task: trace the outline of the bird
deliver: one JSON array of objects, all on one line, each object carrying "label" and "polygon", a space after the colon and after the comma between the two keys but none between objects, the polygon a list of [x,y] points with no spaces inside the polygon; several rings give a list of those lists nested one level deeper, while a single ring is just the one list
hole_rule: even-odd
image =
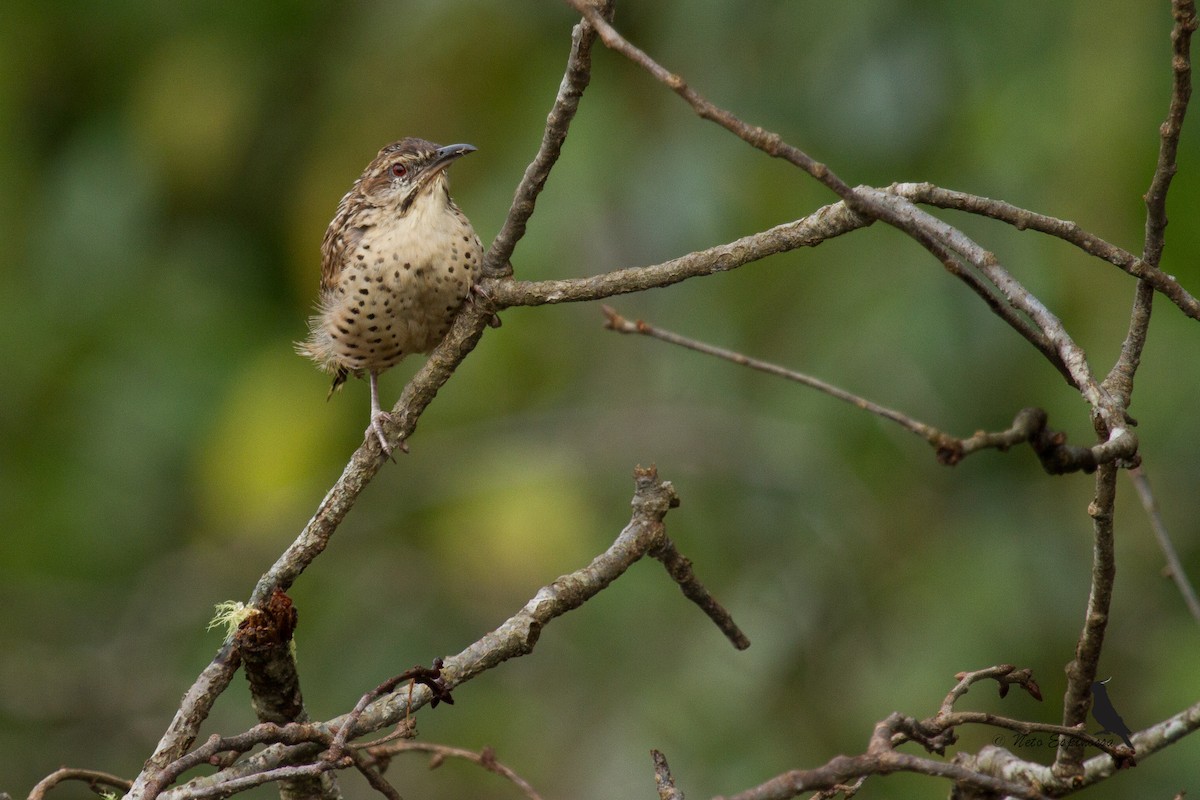
[{"label": "bird", "polygon": [[1107,689],[1105,685],[1111,678],[1104,681],[1096,681],[1092,683],[1093,705],[1092,711],[1093,717],[1105,728],[1098,733],[1112,733],[1122,740],[1130,749],[1136,751],[1130,738],[1131,730],[1117,711],[1107,693]]},{"label": "bird", "polygon": [[384,146],[342,198],[321,242],[322,274],[315,314],[309,320],[309,336],[296,344],[297,352],[312,359],[321,369],[333,375],[329,398],[353,375],[369,381],[371,400],[370,423],[364,435],[369,439],[373,433],[386,457],[393,454],[382,427],[392,416],[380,408],[378,376],[411,354],[430,352],[446,335],[459,309],[479,279],[483,254],[481,242],[468,219],[450,197],[447,170],[451,164],[477,148],[469,144],[440,145],[412,136]]}]

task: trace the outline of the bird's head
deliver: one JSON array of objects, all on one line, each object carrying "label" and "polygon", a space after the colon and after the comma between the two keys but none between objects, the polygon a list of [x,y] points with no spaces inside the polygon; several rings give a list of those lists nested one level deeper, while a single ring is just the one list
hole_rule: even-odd
[{"label": "bird's head", "polygon": [[395,205],[403,216],[419,197],[442,190],[449,203],[448,186],[445,171],[456,159],[477,149],[468,143],[440,146],[419,138],[407,138],[385,146],[360,177],[359,188],[362,193],[381,205]]}]

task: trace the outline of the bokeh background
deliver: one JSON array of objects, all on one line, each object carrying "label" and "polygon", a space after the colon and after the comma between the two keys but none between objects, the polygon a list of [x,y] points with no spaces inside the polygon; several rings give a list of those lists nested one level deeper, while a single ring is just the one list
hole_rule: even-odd
[{"label": "bokeh background", "polygon": [[[574,14],[557,2],[11,2],[0,30],[0,509],[0,788],[19,796],[60,764],[135,774],[221,637],[204,629],[216,602],[241,598],[306,521],[362,436],[368,401],[362,381],[325,403],[327,378],[292,352],[317,292],[320,238],[340,196],[381,145],[407,134],[480,147],[452,170],[455,196],[486,242],[495,234],[539,137],[564,65]],[[917,438],[820,394],[688,352],[604,331],[598,306],[508,310],[423,416],[410,453],[376,478],[325,554],[294,588],[304,695],[315,718],[333,717],[390,674],[462,648],[519,608],[541,586],[605,548],[627,520],[633,465],[655,463],[683,497],[668,530],[755,643],[737,654],[653,563],[639,564],[602,596],[547,629],[534,652],[456,691],[457,705],[419,715],[423,738],[472,749],[488,745],[549,798],[653,797],[650,747],[664,750],[685,793],[724,794],[864,746],[874,722],[892,711],[931,715],[958,671],[1007,661],[1035,669],[1047,701],[973,691],[963,706],[1055,722],[1086,598],[1090,560],[1089,476],[1047,477],[1027,450],[982,454],[949,469]],[[1136,252],[1170,84],[1168,2],[674,2],[625,2],[616,19],[625,33],[715,101],[797,143],[853,184],[925,179],[1067,218]],[[777,256],[733,272],[614,301],[621,313],[816,375],[960,435],[1005,427],[1019,407],[1041,404],[1076,443],[1090,439],[1087,408],[1054,371],[912,241],[879,225],[810,250]],[[598,47],[592,80],[562,157],[513,260],[520,278],[566,277],[655,262],[797,218],[833,199],[810,179],[703,121],[633,66]],[[1118,510],[1118,583],[1102,669],[1124,719],[1138,729],[1197,701],[1200,631],[1184,610],[1125,478]],[[1186,565],[1200,578],[1197,522],[1199,327],[1160,298],[1133,405],[1147,467]],[[1058,241],[946,213],[990,248],[1064,320],[1100,372],[1111,365],[1125,331],[1132,279]],[[1193,116],[1181,149],[1164,268],[1200,290],[1200,144]],[[1167,796],[1195,784],[1200,741],[1190,739],[1090,793],[1090,797]],[[389,773],[405,797],[519,796],[499,778],[458,762],[431,773],[416,755]],[[253,722],[240,675],[203,732],[235,733]],[[868,782],[860,797],[942,797],[944,784],[897,775]],[[418,364],[414,359],[381,381],[389,403]],[[961,746],[974,751],[997,732],[967,729]],[[1053,748],[1026,744],[1016,752],[1048,762]],[[357,776],[346,777],[347,797],[369,795]]]}]

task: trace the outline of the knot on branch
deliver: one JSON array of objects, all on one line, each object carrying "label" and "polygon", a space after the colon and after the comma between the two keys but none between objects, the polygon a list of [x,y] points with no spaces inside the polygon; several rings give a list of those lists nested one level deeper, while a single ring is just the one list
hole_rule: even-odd
[{"label": "knot on branch", "polygon": [[997,432],[979,431],[964,440],[930,429],[924,435],[934,445],[939,463],[950,466],[955,465],[968,455],[986,448],[1006,451],[1015,444],[1027,442],[1034,451],[1046,472],[1055,475],[1077,472],[1093,473],[1100,464],[1117,461],[1121,467],[1134,468],[1141,462],[1137,454],[1138,440],[1129,428],[1115,428],[1108,441],[1092,447],[1069,445],[1065,433],[1049,429],[1047,412],[1041,408],[1032,407],[1023,409],[1017,413],[1009,429]]},{"label": "knot on branch", "polygon": [[671,481],[660,481],[655,464],[644,468],[639,465],[634,469],[635,493],[631,505],[636,515],[650,517],[660,522],[670,508],[677,508],[681,503]]},{"label": "knot on branch", "polygon": [[276,588],[262,610],[251,610],[238,626],[234,636],[234,643],[239,652],[245,657],[287,645],[292,639],[298,620],[298,613],[291,599],[282,589]]},{"label": "knot on branch", "polygon": [[1090,448],[1067,444],[1066,433],[1048,430],[1043,424],[1029,439],[1030,444],[1048,474],[1056,475],[1079,471],[1090,474],[1094,472],[1100,464],[1119,461],[1121,466],[1128,468],[1136,467],[1140,462],[1137,452],[1138,442],[1133,432],[1126,428],[1115,430],[1108,441]]},{"label": "knot on branch", "polygon": [[306,719],[298,675],[292,651],[292,640],[298,619],[298,613],[291,599],[282,589],[276,588],[262,609],[248,609],[233,635],[233,646],[242,659],[255,713],[261,723],[276,723],[281,725]]},{"label": "knot on branch", "polygon": [[[896,743],[907,740],[917,742],[929,752],[944,756],[946,748],[957,742],[957,736],[953,727],[944,727],[893,712],[879,726],[888,732],[887,751]],[[883,737],[879,736],[875,744],[883,750]]]}]

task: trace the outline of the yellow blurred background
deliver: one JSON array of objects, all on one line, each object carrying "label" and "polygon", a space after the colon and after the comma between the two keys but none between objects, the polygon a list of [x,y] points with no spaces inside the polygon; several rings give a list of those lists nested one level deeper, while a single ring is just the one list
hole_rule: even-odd
[{"label": "yellow blurred background", "polygon": [[[317,293],[320,239],[340,197],[381,145],[408,134],[480,148],[452,171],[454,196],[486,243],[499,228],[562,76],[574,14],[556,2],[8,2],[0,33],[0,371],[0,790],[19,796],[61,764],[135,775],[220,636],[204,629],[216,602],[241,598],[307,520],[363,435],[369,395],[360,380],[326,403],[327,377],[292,352]],[[603,330],[597,305],[508,310],[423,416],[409,453],[383,469],[320,559],[294,587],[303,691],[313,717],[334,717],[389,675],[459,650],[516,611],[540,587],[604,549],[628,519],[633,465],[655,463],[683,498],[667,530],[754,643],[738,654],[653,563],[640,564],[596,600],[546,629],[533,656],[508,663],[455,692],[456,705],[419,714],[423,738],[473,749],[488,745],[548,798],[653,797],[650,747],[666,752],[683,792],[728,795],[784,771],[864,749],[872,724],[892,711],[929,716],[959,671],[1005,662],[1033,668],[1047,701],[973,691],[965,706],[1055,723],[1089,585],[1091,478],[1046,476],[1026,448],[941,467],[921,440],[834,400],[703,356]],[[803,147],[854,185],[923,179],[1066,218],[1136,253],[1170,84],[1168,2],[1065,2],[630,2],[618,2],[618,28],[715,102]],[[1035,353],[912,241],[880,224],[841,239],[668,289],[614,300],[620,313],[810,373],[960,435],[1005,428],[1020,407],[1040,404],[1076,444],[1091,437],[1086,406]],[[667,259],[798,218],[835,199],[804,175],[693,116],[684,104],[625,61],[598,47],[591,86],[513,265],[521,279],[579,276]],[[1200,639],[1173,587],[1127,480],[1118,505],[1118,582],[1102,670],[1125,721],[1138,730],[1195,701]],[[1133,406],[1147,468],[1186,565],[1200,578],[1196,515],[1200,327],[1159,298]],[[1059,242],[960,215],[941,215],[979,238],[1065,322],[1101,374],[1111,365],[1126,329],[1133,280]],[[1181,147],[1163,268],[1200,291],[1200,170],[1194,117]],[[518,796],[495,775],[454,762],[431,774],[415,755],[388,773],[405,797]],[[1166,796],[1192,785],[1200,744],[1189,739],[1088,796]],[[232,734],[254,723],[240,675],[202,733]],[[929,778],[870,780],[862,798],[943,795]],[[385,403],[395,400],[416,360],[382,378]],[[994,730],[965,730],[964,750],[994,741]],[[345,777],[347,797],[367,796],[358,777]]]}]

